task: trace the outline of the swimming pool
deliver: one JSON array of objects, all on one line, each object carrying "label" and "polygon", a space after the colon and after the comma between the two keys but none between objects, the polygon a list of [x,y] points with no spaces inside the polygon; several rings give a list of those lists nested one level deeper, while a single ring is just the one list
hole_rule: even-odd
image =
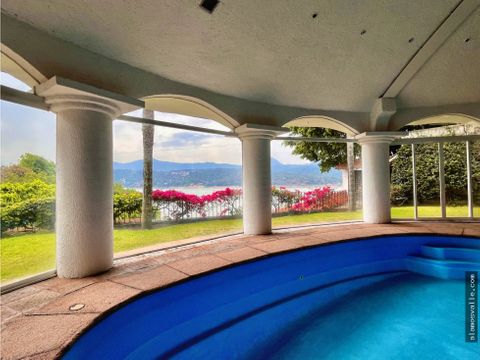
[{"label": "swimming pool", "polygon": [[480,271],[480,243],[479,239],[441,236],[386,236],[372,239],[341,242],[295,251],[241,264],[192,279],[139,298],[110,314],[83,334],[64,354],[64,359],[172,359],[308,359],[312,358],[331,359],[425,359],[474,358],[480,355],[479,343],[465,343],[464,324],[464,270]]}]

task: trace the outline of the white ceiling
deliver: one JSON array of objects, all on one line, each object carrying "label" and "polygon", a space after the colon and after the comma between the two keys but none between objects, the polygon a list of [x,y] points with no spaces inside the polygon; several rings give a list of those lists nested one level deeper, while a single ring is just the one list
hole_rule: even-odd
[{"label": "white ceiling", "polygon": [[[447,104],[471,103],[480,101],[480,7],[468,18],[423,67],[403,90],[400,94],[399,99],[400,106],[405,107],[430,106],[437,106]],[[467,43],[465,39],[470,39]]]},{"label": "white ceiling", "polygon": [[[295,1],[291,0],[222,0],[215,12],[210,14],[198,7],[199,1],[185,0],[142,0],[130,1],[108,0],[97,1],[91,0],[2,0],[2,9],[9,15],[60,38],[113,59],[121,61],[167,78],[227,95],[269,103],[308,108],[353,111],[370,111],[375,99],[379,97],[421,46],[456,6],[460,0],[322,0]],[[480,101],[480,10],[476,11],[416,75],[399,96],[401,106],[426,106]],[[470,42],[464,43],[466,37],[472,38]]]}]

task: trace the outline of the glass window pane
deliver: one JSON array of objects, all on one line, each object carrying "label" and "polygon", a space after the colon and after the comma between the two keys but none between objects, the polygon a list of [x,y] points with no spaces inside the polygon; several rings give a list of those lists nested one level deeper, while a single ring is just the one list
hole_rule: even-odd
[{"label": "glass window pane", "polygon": [[418,207],[418,213],[419,217],[441,217],[440,200],[439,164],[438,147],[438,143],[432,143],[430,144],[420,144],[416,145],[416,163],[417,185]]},{"label": "glass window pane", "polygon": [[[114,220],[115,224],[114,237],[114,249],[116,257],[127,251],[142,251],[147,247],[157,247],[163,243],[186,239],[242,232],[241,157],[241,144],[238,139],[198,132],[155,126],[154,131],[152,185],[153,223],[152,230],[142,229],[142,205],[144,176],[143,167],[143,138],[142,125],[123,121],[115,121],[114,126]],[[213,126],[211,120],[191,118],[174,114],[156,113],[154,119],[203,127],[221,128],[221,125]]]},{"label": "glass window pane", "polygon": [[447,217],[468,217],[468,201],[467,182],[466,143],[464,142],[444,143],[444,161],[446,205],[447,203],[446,214]]},{"label": "glass window pane", "polygon": [[391,169],[391,217],[394,219],[409,218],[414,218],[413,197],[412,157],[411,145],[402,145],[400,146],[392,146],[390,151],[391,155],[390,165]]},{"label": "glass window pane", "polygon": [[[361,163],[360,146],[347,145],[343,143],[338,143],[333,145],[337,152],[343,152],[343,157],[345,161],[322,173],[320,168],[315,162],[306,162],[298,156],[291,154],[284,154],[285,158],[289,157],[295,163],[291,164],[282,163],[274,157],[276,152],[272,150],[272,203],[273,227],[278,228],[305,224],[324,223],[340,221],[362,220]],[[347,155],[351,150],[351,172],[348,171]],[[274,140],[271,145],[275,146],[276,142]],[[291,151],[289,147],[283,151]],[[353,181],[348,181],[350,176]],[[349,186],[353,187],[350,191]]]},{"label": "glass window pane", "polygon": [[[56,123],[55,114],[5,101],[1,101],[1,189],[0,194],[1,200],[1,280],[3,284],[18,280],[25,277],[55,269],[55,234],[54,230],[55,218],[55,149]],[[13,87],[13,80],[5,83],[6,76],[2,75],[2,84]]]},{"label": "glass window pane", "polygon": [[472,181],[473,209],[473,216],[480,219],[480,141],[471,141],[471,147],[470,151],[471,157]]}]

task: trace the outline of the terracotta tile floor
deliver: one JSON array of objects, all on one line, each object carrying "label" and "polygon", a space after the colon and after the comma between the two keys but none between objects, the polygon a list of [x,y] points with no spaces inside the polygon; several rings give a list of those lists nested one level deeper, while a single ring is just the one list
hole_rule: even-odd
[{"label": "terracotta tile floor", "polygon": [[371,225],[356,223],[281,230],[267,236],[232,236],[194,244],[183,241],[179,247],[165,249],[165,246],[157,251],[117,260],[113,269],[101,275],[82,279],[72,280],[53,278],[12,292],[1,296],[1,359],[49,359],[54,358],[101,314],[145,292],[165,286],[188,277],[244,261],[294,249],[326,243],[391,234],[443,234],[475,236],[480,238],[480,223],[442,222],[402,222],[386,225]]}]

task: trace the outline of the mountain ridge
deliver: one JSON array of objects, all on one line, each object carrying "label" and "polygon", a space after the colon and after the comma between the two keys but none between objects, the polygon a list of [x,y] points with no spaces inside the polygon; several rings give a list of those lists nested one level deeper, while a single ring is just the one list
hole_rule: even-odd
[{"label": "mountain ridge", "polygon": [[[205,186],[241,186],[242,170],[241,165],[225,163],[204,162],[190,163],[171,162],[153,159],[153,177],[154,187],[164,188],[166,187]],[[337,184],[341,183],[341,172],[335,169],[325,173],[321,173],[319,167],[315,164],[284,164],[272,157],[271,163],[272,177],[272,184],[276,185],[297,186],[308,186],[312,185]],[[114,174],[115,182],[119,182],[128,187],[143,187],[143,159],[125,163],[114,162]]]}]

